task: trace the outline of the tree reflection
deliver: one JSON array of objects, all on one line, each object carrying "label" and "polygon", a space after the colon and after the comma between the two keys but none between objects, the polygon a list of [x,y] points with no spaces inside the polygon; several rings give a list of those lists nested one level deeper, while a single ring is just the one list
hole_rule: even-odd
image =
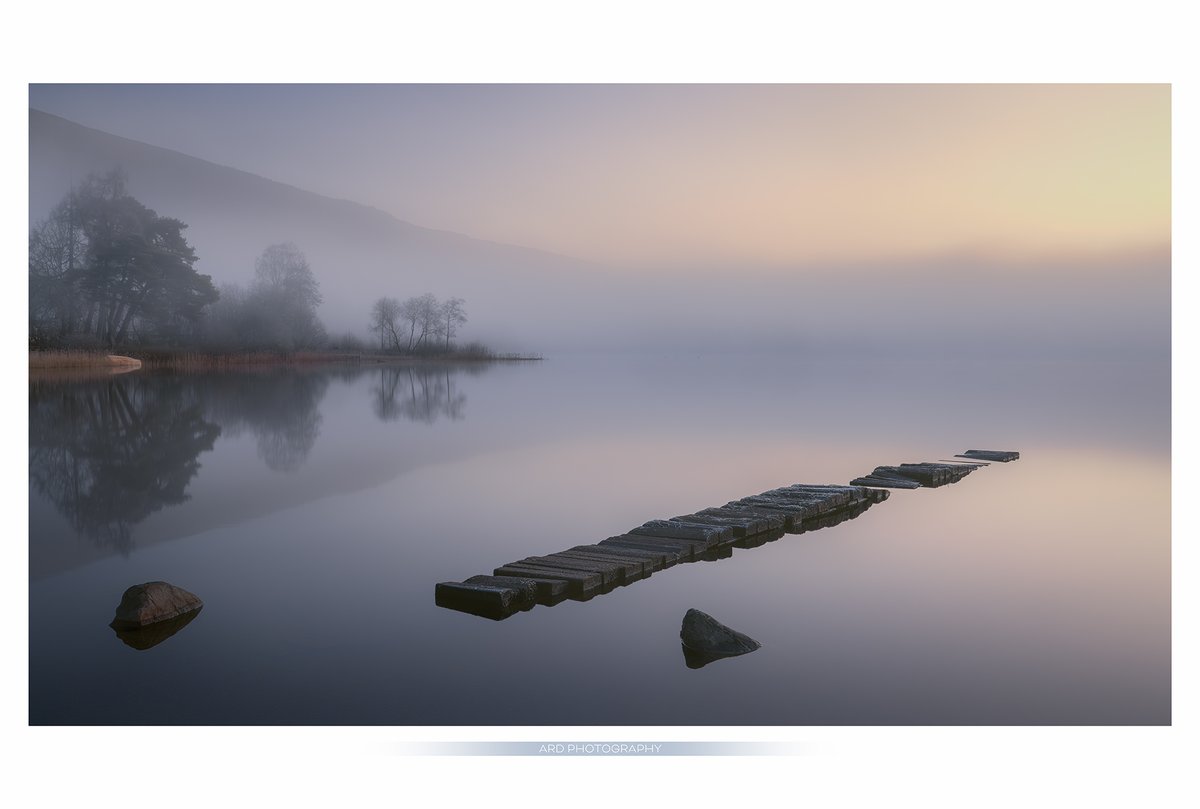
[{"label": "tree reflection", "polygon": [[205,380],[206,396],[211,400],[211,413],[231,435],[237,435],[247,428],[256,436],[258,454],[269,469],[279,472],[294,472],[304,463],[318,438],[322,421],[319,405],[326,393],[330,381],[324,373],[280,370],[262,373],[215,375]]},{"label": "tree reflection", "polygon": [[245,433],[254,436],[261,461],[273,472],[292,473],[303,466],[319,438],[322,426],[321,404],[333,379],[349,384],[369,373],[374,413],[385,422],[403,419],[431,424],[440,419],[465,419],[466,396],[457,389],[456,375],[482,373],[484,367],[425,365],[309,369],[281,368],[235,372],[186,374],[140,372],[94,380],[31,380],[29,387],[30,422],[29,467],[31,493],[52,504],[67,520],[77,534],[92,539],[98,546],[129,554],[135,526],[157,511],[189,500],[187,490],[201,468],[199,456],[213,449],[218,437],[234,438]]},{"label": "tree reflection", "polygon": [[32,381],[29,387],[30,419],[29,469],[31,490],[48,500],[68,521],[78,534],[126,555],[133,549],[132,528],[155,512],[188,500],[187,488],[200,469],[199,455],[213,449],[218,436],[233,437],[247,429],[257,440],[258,455],[270,470],[292,473],[304,463],[318,438],[322,421],[319,407],[329,383],[325,374],[286,372],[180,375],[133,374],[88,381]]},{"label": "tree reflection", "polygon": [[441,417],[457,420],[464,419],[466,396],[455,388],[455,376],[463,369],[452,366],[387,366],[379,368],[379,383],[372,388],[372,404],[376,416],[385,422],[403,419],[431,424]]},{"label": "tree reflection", "polygon": [[53,503],[79,533],[126,555],[132,550],[131,527],[165,506],[180,504],[187,499],[186,488],[199,469],[198,455],[212,449],[222,428],[204,418],[202,407],[183,380],[117,377],[101,381],[63,385],[30,384],[30,487]]}]

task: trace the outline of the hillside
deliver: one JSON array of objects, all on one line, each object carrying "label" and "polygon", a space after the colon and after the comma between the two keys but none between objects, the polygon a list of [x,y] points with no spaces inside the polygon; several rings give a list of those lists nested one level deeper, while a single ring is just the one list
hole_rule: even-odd
[{"label": "hillside", "polygon": [[268,244],[292,240],[307,253],[325,295],[320,314],[332,333],[353,330],[364,337],[370,303],[383,294],[402,298],[425,293],[466,298],[469,322],[460,337],[483,340],[498,350],[552,353],[567,350],[765,351],[816,357],[900,356],[913,357],[1130,357],[1170,355],[1170,246],[1095,259],[1054,257],[1015,264],[979,256],[934,256],[876,265],[871,263],[765,269],[739,265],[665,272],[622,273],[532,249],[478,240],[459,234],[420,227],[364,205],[322,196],[242,171],[83,126],[30,109],[30,211],[35,220],[45,215],[70,187],[91,172],[123,167],[132,193],[156,211],[188,222],[187,235],[200,257],[198,267],[219,283],[250,279],[255,258]]},{"label": "hillside", "polygon": [[544,284],[560,273],[577,274],[582,267],[578,262],[528,249],[480,241],[459,234],[419,227],[367,206],[323,196],[239,170],[83,126],[56,116],[30,109],[30,211],[33,222],[45,216],[59,198],[89,173],[119,166],[127,172],[131,193],[161,214],[178,218],[189,224],[187,235],[199,254],[198,268],[218,282],[245,281],[251,276],[254,259],[268,244],[293,240],[306,252],[319,278],[325,300],[321,313],[332,330],[364,329],[367,309],[374,298],[386,293],[400,298],[431,291],[439,297],[457,295],[479,304],[472,307],[472,324],[509,341],[526,342],[506,324],[507,318],[490,318],[488,312],[515,305],[513,283]]}]

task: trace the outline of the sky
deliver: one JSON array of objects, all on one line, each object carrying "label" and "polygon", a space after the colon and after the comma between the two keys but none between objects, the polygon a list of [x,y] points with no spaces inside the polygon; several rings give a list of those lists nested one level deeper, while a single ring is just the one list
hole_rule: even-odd
[{"label": "sky", "polygon": [[30,85],[30,106],[105,131],[176,150],[331,196],[367,203],[413,223],[616,265],[664,268],[743,265],[761,268],[900,262],[955,255],[1005,262],[1067,261],[1168,249],[1170,244],[1171,97],[1165,85]]}]

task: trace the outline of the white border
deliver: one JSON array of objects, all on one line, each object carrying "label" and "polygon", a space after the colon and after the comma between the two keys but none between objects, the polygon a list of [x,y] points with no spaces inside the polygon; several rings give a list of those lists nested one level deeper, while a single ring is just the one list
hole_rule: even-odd
[{"label": "white border", "polygon": [[[1173,82],[1175,266],[1193,267],[1195,203],[1196,88],[1186,57],[1194,50],[1194,28],[1179,3],[1009,2],[989,5],[945,2],[872,3],[548,2],[337,3],[304,8],[296,3],[212,2],[172,6],[161,2],[87,3],[70,1],[6,8],[2,84],[4,317],[0,343],[13,368],[24,368],[27,83],[70,81],[387,81],[620,81]],[[5,794],[25,792],[33,805],[122,805],[132,800],[164,800],[182,806],[243,805],[275,798],[294,806],[437,799],[440,803],[552,801],[586,805],[660,797],[721,802],[768,799],[843,805],[894,804],[1012,806],[1195,805],[1196,729],[1195,520],[1182,505],[1174,512],[1174,725],[1170,728],[727,728],[647,729],[397,728],[297,729],[26,728],[27,504],[25,382],[14,374],[3,396],[3,487],[8,523],[4,614],[10,618],[2,681]],[[785,759],[670,760],[405,758],[395,754],[401,740],[566,739],[800,740],[803,754]],[[1192,273],[1174,273],[1174,413],[1197,412],[1189,365],[1194,343]],[[1191,492],[1194,433],[1185,417],[1174,428],[1175,492]]]}]

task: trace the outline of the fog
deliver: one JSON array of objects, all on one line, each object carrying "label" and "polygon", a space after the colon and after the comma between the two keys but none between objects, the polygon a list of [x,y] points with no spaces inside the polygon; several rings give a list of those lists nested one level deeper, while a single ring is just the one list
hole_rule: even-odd
[{"label": "fog", "polygon": [[[500,351],[535,351],[548,355],[578,351],[779,352],[854,357],[1065,359],[1162,358],[1170,352],[1170,245],[1044,251],[1034,255],[997,251],[942,251],[919,256],[767,262],[762,256],[692,260],[607,263],[421,227],[356,202],[329,198],[243,171],[101,132],[31,109],[30,114],[30,217],[35,223],[91,172],[122,168],[131,194],[161,215],[187,223],[185,234],[199,257],[196,270],[211,275],[216,286],[251,283],[257,258],[269,244],[294,243],[305,253],[324,299],[318,313],[330,335],[351,331],[367,339],[370,306],[383,295],[402,299],[430,292],[440,299],[463,297],[469,320],[459,332],[463,340],[481,340]],[[334,168],[345,156],[332,150],[325,158]],[[522,205],[521,187],[513,187],[510,204]],[[624,235],[614,229],[610,239],[618,244]]]}]

